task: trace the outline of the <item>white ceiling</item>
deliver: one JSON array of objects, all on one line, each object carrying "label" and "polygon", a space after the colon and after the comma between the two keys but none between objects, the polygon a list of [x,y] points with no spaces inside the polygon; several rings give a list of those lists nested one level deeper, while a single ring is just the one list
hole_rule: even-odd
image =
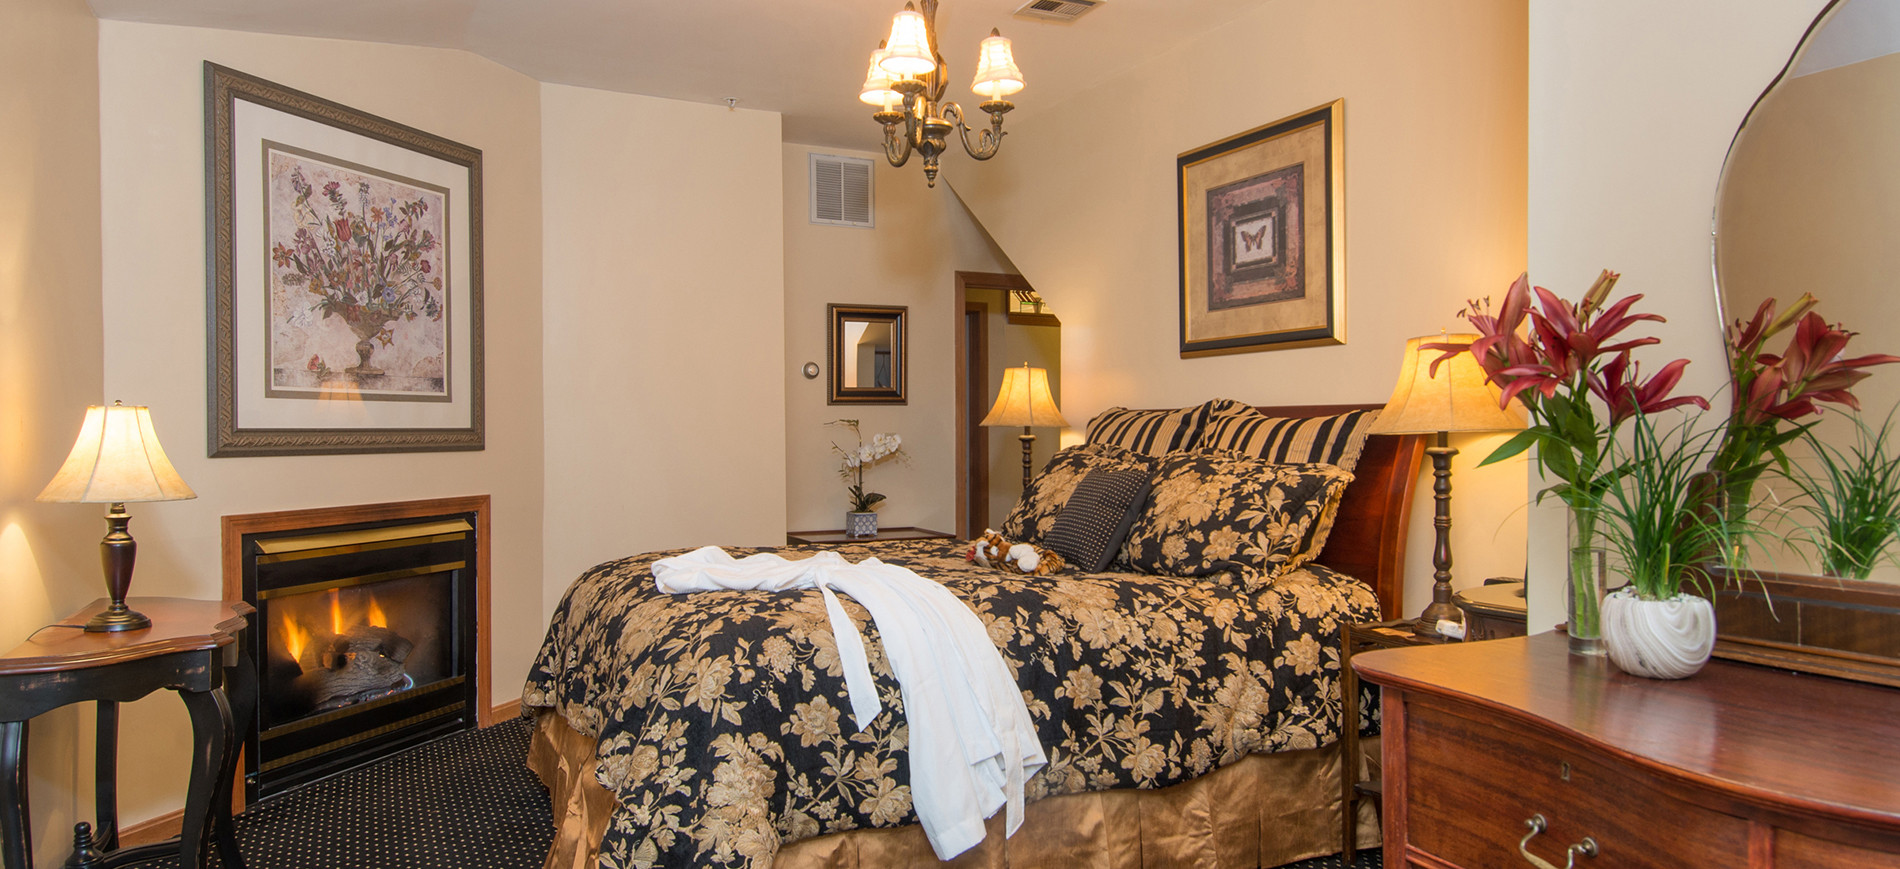
[{"label": "white ceiling", "polygon": [[[716,104],[736,96],[739,107],[780,112],[785,141],[864,150],[878,149],[881,132],[856,97],[869,58],[903,0],[398,0],[88,0],[96,16],[110,19],[471,50],[541,81]],[[968,90],[979,40],[994,26],[1011,39],[1028,87],[1013,99],[1021,115],[1081,92],[1100,79],[1133,67],[1186,38],[1217,28],[1269,0],[1109,0],[1074,23],[1054,23],[1012,17],[1025,0],[944,0],[938,14],[940,50],[950,67],[950,99],[972,105],[978,101]],[[284,83],[315,91],[314,83]]]}]

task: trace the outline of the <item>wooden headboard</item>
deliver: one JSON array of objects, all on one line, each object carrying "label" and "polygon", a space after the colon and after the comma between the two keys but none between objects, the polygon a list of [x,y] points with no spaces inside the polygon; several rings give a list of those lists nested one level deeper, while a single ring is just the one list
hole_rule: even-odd
[{"label": "wooden headboard", "polygon": [[[1419,467],[1427,439],[1422,435],[1374,435],[1369,438],[1342,501],[1338,519],[1317,562],[1362,580],[1374,588],[1385,619],[1402,618],[1402,595],[1407,533]],[[1259,406],[1259,412],[1278,417],[1326,416],[1357,410],[1380,408],[1381,404],[1345,404],[1337,405]]]}]

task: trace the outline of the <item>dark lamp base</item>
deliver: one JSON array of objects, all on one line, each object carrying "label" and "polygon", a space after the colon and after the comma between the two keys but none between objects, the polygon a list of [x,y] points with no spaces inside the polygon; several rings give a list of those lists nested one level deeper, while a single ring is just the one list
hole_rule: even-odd
[{"label": "dark lamp base", "polygon": [[148,616],[126,607],[122,602],[115,602],[104,611],[98,614],[85,625],[84,630],[88,632],[119,632],[149,628],[152,623]]}]

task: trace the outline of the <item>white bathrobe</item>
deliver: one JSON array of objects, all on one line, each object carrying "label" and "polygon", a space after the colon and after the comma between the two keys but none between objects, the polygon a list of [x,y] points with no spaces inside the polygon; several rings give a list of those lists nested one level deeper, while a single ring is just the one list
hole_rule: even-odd
[{"label": "white bathrobe", "polygon": [[816,587],[821,591],[836,639],[853,713],[861,731],[881,712],[861,638],[834,595],[834,589],[853,596],[872,615],[900,688],[909,727],[910,784],[914,808],[939,859],[948,860],[981,842],[985,836],[984,819],[1006,805],[1006,830],[1012,836],[1021,824],[1025,781],[1047,763],[1020,691],[978,616],[940,584],[872,557],[854,565],[833,551],[821,551],[808,559],[792,561],[770,553],[735,559],[718,547],[704,547],[688,554],[656,561],[652,568],[659,591],[673,594],[718,590],[781,591]]}]

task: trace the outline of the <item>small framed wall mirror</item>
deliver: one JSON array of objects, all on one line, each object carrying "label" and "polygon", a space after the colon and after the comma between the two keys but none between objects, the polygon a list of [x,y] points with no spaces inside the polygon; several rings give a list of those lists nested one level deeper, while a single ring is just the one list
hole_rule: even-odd
[{"label": "small framed wall mirror", "polygon": [[830,377],[828,400],[830,404],[907,404],[907,307],[845,304],[829,304],[828,309]]}]

